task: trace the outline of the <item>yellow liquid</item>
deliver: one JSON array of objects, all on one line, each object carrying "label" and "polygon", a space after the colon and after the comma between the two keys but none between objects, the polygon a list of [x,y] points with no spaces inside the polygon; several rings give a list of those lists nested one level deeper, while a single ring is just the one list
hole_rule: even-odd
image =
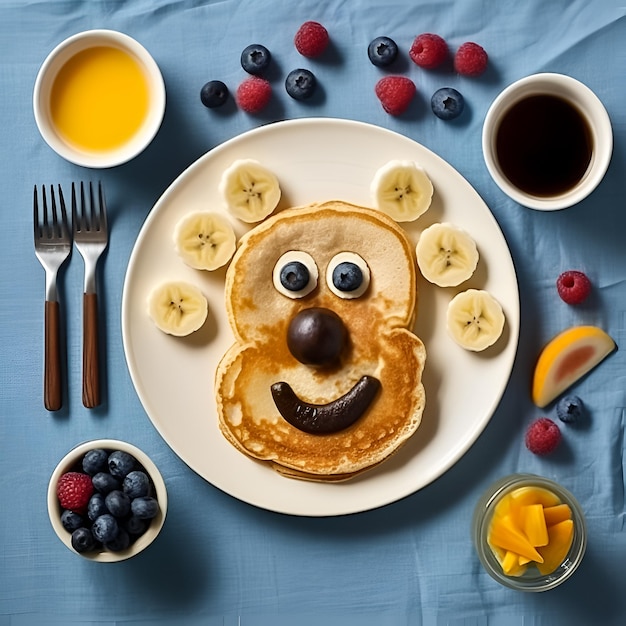
[{"label": "yellow liquid", "polygon": [[61,68],[52,86],[50,101],[52,121],[58,133],[66,142],[84,150],[101,152],[118,148],[131,139],[141,126],[148,113],[149,88],[146,77],[137,61],[122,50],[105,45],[84,50],[74,56]]}]

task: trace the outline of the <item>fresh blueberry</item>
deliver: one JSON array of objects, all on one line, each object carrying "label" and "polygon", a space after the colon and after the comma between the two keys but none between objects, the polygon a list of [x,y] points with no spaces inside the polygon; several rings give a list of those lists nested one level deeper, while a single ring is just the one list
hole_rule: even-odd
[{"label": "fresh blueberry", "polygon": [[285,87],[288,95],[297,100],[304,100],[310,98],[315,91],[317,82],[314,74],[310,71],[306,69],[293,69],[287,76],[285,80]]},{"label": "fresh blueberry", "polygon": [[388,37],[378,37],[371,41],[368,47],[368,56],[372,64],[379,67],[385,67],[394,62],[398,54],[398,47],[395,41]]},{"label": "fresh blueberry", "polygon": [[104,514],[109,512],[106,506],[105,501],[105,496],[99,492],[95,492],[92,496],[89,501],[87,509],[87,514],[90,520],[93,521],[100,516]]},{"label": "fresh blueberry", "polygon": [[119,526],[115,517],[109,513],[102,515],[94,520],[92,527],[92,531],[93,535],[96,539],[104,544],[113,541],[117,536],[119,532]]},{"label": "fresh blueberry", "polygon": [[131,506],[132,514],[141,519],[151,519],[155,517],[159,510],[159,506],[157,500],[149,496],[132,499]]},{"label": "fresh blueberry", "polygon": [[268,66],[271,60],[271,55],[268,49],[264,46],[260,44],[251,44],[244,49],[241,54],[241,65],[244,70],[250,74],[255,75],[261,74]]},{"label": "fresh blueberry", "polygon": [[96,541],[92,532],[89,528],[81,527],[72,532],[71,540],[71,544],[74,549],[75,550],[80,553],[89,551],[95,548],[96,544]]},{"label": "fresh blueberry", "polygon": [[102,494],[106,494],[115,489],[120,489],[120,481],[116,478],[107,472],[99,472],[92,477],[92,483],[96,491]]},{"label": "fresh blueberry", "polygon": [[285,266],[280,269],[280,281],[283,286],[290,291],[296,292],[305,288],[309,282],[310,278],[310,274],[308,268],[302,263],[298,261],[292,261],[285,264]]},{"label": "fresh blueberry", "polygon": [[106,495],[105,500],[106,507],[111,514],[117,518],[125,517],[130,511],[131,501],[130,497],[122,491],[118,490],[114,490]]},{"label": "fresh blueberry", "polygon": [[145,532],[149,525],[149,520],[142,519],[134,515],[133,514],[122,523],[123,528],[127,531],[129,535],[136,537],[141,535]]},{"label": "fresh blueberry", "polygon": [[229,96],[229,91],[226,85],[221,81],[217,80],[213,80],[206,83],[201,89],[200,95],[201,101],[207,108],[216,108],[223,105],[227,100]]},{"label": "fresh blueberry", "polygon": [[556,410],[558,418],[565,423],[571,423],[580,420],[583,414],[583,405],[582,400],[577,396],[573,395],[569,395],[564,397],[557,403]]},{"label": "fresh blueberry", "polygon": [[99,472],[107,471],[108,468],[107,463],[108,455],[106,451],[102,449],[94,449],[87,452],[83,457],[82,464],[83,471],[90,476],[93,476]]},{"label": "fresh blueberry", "polygon": [[129,547],[130,543],[130,536],[123,528],[119,528],[119,530],[116,537],[113,539],[104,543],[105,548],[111,551],[117,552],[125,549]]},{"label": "fresh blueberry", "polygon": [[70,510],[64,510],[61,516],[61,522],[63,526],[67,531],[71,533],[77,529],[85,526],[85,520],[83,516],[76,513]]},{"label": "fresh blueberry", "polygon": [[140,470],[131,471],[124,479],[122,487],[124,492],[132,499],[137,497],[149,495],[150,489],[150,481],[146,473]]},{"label": "fresh blueberry", "polygon": [[363,274],[361,269],[354,263],[345,261],[338,264],[334,269],[332,275],[332,280],[335,287],[339,290],[345,292],[350,292],[359,288],[363,282]]},{"label": "fresh blueberry", "polygon": [[118,478],[122,478],[135,468],[137,462],[133,456],[123,451],[117,450],[108,455],[108,465],[110,474]]},{"label": "fresh blueberry", "polygon": [[446,87],[437,90],[433,95],[431,99],[431,107],[434,114],[441,119],[446,120],[451,120],[456,118],[463,112],[464,106],[464,98],[456,89]]}]

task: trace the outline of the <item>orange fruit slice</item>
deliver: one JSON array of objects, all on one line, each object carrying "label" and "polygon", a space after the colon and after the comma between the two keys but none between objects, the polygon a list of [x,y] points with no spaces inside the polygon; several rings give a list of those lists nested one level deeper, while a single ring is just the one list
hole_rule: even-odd
[{"label": "orange fruit slice", "polygon": [[532,386],[532,399],[536,406],[543,408],[591,370],[616,349],[615,341],[604,331],[599,327],[588,325],[571,327],[554,337],[543,349],[536,363]]}]

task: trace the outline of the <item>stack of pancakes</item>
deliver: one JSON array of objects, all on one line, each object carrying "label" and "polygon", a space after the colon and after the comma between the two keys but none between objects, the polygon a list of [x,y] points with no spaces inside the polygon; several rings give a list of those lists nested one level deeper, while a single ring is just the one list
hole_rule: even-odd
[{"label": "stack of pancakes", "polygon": [[[216,394],[220,429],[226,439],[242,453],[269,464],[274,469],[288,477],[322,481],[344,480],[378,465],[399,449],[419,427],[426,398],[421,380],[426,354],[423,344],[411,331],[415,319],[417,302],[415,251],[400,226],[381,212],[336,201],[283,210],[248,232],[242,239],[226,275],[225,299],[229,320],[236,340],[218,365],[216,376]],[[322,434],[307,432],[289,423],[279,412],[272,395],[272,384],[285,381],[303,402],[324,406],[350,391],[363,376],[373,377],[381,383],[378,393],[363,415],[351,425],[336,432]],[[302,363],[290,352],[287,342],[288,325],[299,312],[309,308],[319,308],[336,312],[347,330],[348,342],[338,361],[321,368]],[[272,277],[277,260],[288,251],[304,251],[313,258],[319,271],[318,286],[302,298],[289,298],[275,289]],[[357,253],[366,263],[371,274],[368,290],[359,298],[343,299],[331,291],[326,282],[326,268],[333,257],[342,252]]]}]

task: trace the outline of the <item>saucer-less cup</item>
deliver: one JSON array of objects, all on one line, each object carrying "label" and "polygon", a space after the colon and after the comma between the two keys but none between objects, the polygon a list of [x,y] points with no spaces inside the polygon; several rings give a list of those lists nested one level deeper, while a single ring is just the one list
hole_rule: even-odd
[{"label": "saucer-less cup", "polygon": [[116,31],[99,29],[87,31],[73,35],[56,46],[44,61],[36,77],[33,96],[34,116],[41,135],[50,147],[68,161],[88,168],[108,168],[127,162],[142,152],[150,143],[159,129],[163,119],[166,101],[165,86],[159,67],[146,49],[130,36]]},{"label": "saucer-less cup", "polygon": [[[100,439],[85,442],[73,448],[62,458],[52,473],[49,483],[47,494],[47,505],[50,521],[55,532],[68,549],[86,559],[99,562],[117,562],[126,560],[138,554],[148,547],[158,536],[162,528],[166,517],[168,500],[166,486],[161,474],[155,464],[142,450],[131,444],[123,441],[111,439]],[[117,551],[108,550],[101,546],[94,550],[82,552],[77,552],[72,546],[71,533],[65,529],[61,521],[62,510],[57,495],[57,485],[61,476],[66,472],[75,471],[82,472],[82,460],[87,452],[96,449],[101,449],[110,452],[118,450],[132,455],[151,479],[153,497],[157,500],[159,507],[157,515],[151,519],[147,530],[131,543],[128,548]]]},{"label": "saucer-less cup", "polygon": [[489,109],[484,121],[482,139],[482,149],[487,168],[495,182],[505,194],[523,206],[538,210],[550,211],[571,207],[586,198],[601,182],[609,165],[613,147],[613,135],[608,113],[598,97],[586,86],[572,77],[554,73],[540,73],[523,78],[506,87],[496,98]]},{"label": "saucer-less cup", "polygon": [[[471,530],[473,543],[478,557],[486,572],[499,583],[514,590],[529,592],[541,592],[555,588],[565,581],[576,571],[582,560],[586,549],[587,535],[585,520],[582,508],[572,493],[554,481],[540,476],[529,474],[513,474],[497,481],[488,488],[479,500],[474,511]],[[571,510],[571,518],[573,522],[573,538],[569,550],[559,565],[549,574],[541,574],[534,566],[530,566],[520,575],[507,575],[488,541],[490,526],[498,503],[506,496],[515,490],[529,486],[544,489],[555,495],[561,503],[567,504]]]}]

